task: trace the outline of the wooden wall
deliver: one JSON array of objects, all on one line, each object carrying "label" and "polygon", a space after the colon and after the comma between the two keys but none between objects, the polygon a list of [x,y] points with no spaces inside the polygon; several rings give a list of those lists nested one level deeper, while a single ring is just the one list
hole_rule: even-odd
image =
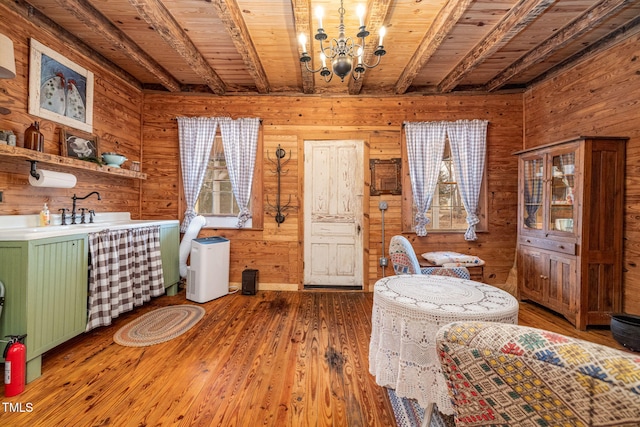
[{"label": "wooden wall", "polygon": [[640,87],[640,35],[636,34],[605,52],[577,65],[572,69],[551,78],[527,91],[524,98],[525,128],[525,147],[531,147],[580,135],[611,136],[631,137],[627,144],[626,161],[624,243],[624,312],[640,315],[640,217]]},{"label": "wooden wall", "polygon": [[[302,212],[303,190],[304,175],[302,157],[304,139],[353,139],[364,140],[369,157],[365,159],[365,186],[370,186],[369,158],[387,159],[401,157],[401,134],[403,121],[457,120],[455,119],[489,119],[488,148],[489,231],[480,234],[477,242],[465,242],[462,233],[432,233],[424,239],[409,235],[418,254],[430,250],[454,250],[475,254],[486,260],[485,277],[488,283],[503,284],[514,261],[516,233],[517,185],[517,161],[511,154],[522,147],[522,94],[376,97],[270,96],[241,96],[171,95],[164,93],[146,93],[143,114],[143,170],[150,176],[142,185],[142,217],[182,218],[185,207],[181,196],[176,116],[204,116],[257,117],[262,118],[265,162],[263,174],[266,212],[263,230],[202,230],[201,235],[221,235],[231,239],[231,282],[240,282],[242,269],[253,268],[260,270],[260,285],[297,289],[302,284],[303,234]],[[381,215],[378,205],[381,200],[387,201],[390,207],[385,213],[385,253],[391,236],[401,233],[401,196],[370,196],[365,195],[365,218],[369,225],[365,230],[365,282],[371,287],[383,273],[377,262],[382,254]],[[292,195],[292,207],[285,222],[278,227],[269,212],[265,197],[274,195],[276,179],[266,158],[269,152],[271,159],[278,144],[291,153],[291,161],[285,166],[289,171],[282,179],[282,194],[285,201]]]},{"label": "wooden wall", "polygon": [[[0,106],[11,109],[10,115],[0,115],[0,130],[13,130],[19,141],[23,140],[24,132],[33,121],[39,121],[45,138],[45,152],[60,155],[59,131],[63,125],[28,114],[29,39],[35,39],[95,74],[93,134],[99,137],[99,152],[118,151],[131,160],[139,160],[141,151],[141,111],[143,99],[142,92],[137,83],[116,76],[95,55],[91,56],[73,36],[56,32],[45,22],[24,19],[26,12],[18,5],[4,4],[0,5],[0,32],[13,40],[17,75],[15,79],[0,79]],[[25,161],[0,158],[0,189],[3,193],[3,199],[0,203],[0,215],[13,214],[36,214],[41,210],[43,203],[47,202],[52,213],[57,213],[59,208],[70,208],[73,194],[83,196],[94,190],[101,192],[102,200],[98,201],[93,197],[82,205],[100,212],[129,211],[138,218],[140,210],[140,180],[118,177],[101,173],[44,165],[37,167],[76,174],[78,183],[74,189],[35,188],[29,185],[28,180],[30,164]]]},{"label": "wooden wall", "polygon": [[[259,268],[261,286],[296,290],[302,283],[302,208],[304,175],[301,155],[304,139],[356,139],[365,141],[365,185],[369,185],[368,159],[401,157],[401,131],[403,121],[451,120],[480,118],[489,120],[488,174],[489,196],[489,232],[480,234],[477,242],[464,242],[462,234],[431,234],[425,238],[410,237],[418,254],[428,250],[447,249],[477,254],[487,261],[485,276],[489,283],[500,284],[504,282],[513,263],[516,237],[516,159],[510,154],[522,147],[522,94],[377,97],[323,96],[233,96],[221,97],[191,94],[143,93],[139,85],[120,70],[112,70],[103,59],[94,55],[71,35],[62,32],[49,22],[28,16],[18,3],[2,3],[0,7],[0,31],[14,41],[17,71],[16,79],[0,80],[0,103],[13,111],[10,115],[0,116],[0,129],[12,129],[20,138],[33,120],[41,120],[47,153],[60,154],[59,124],[27,114],[29,38],[33,37],[95,73],[94,134],[99,137],[100,151],[119,151],[132,160],[140,160],[148,179],[143,181],[51,166],[46,168],[75,173],[79,181],[74,189],[45,189],[28,186],[28,162],[0,158],[0,189],[3,193],[0,214],[37,214],[45,201],[55,214],[60,207],[70,207],[72,194],[84,195],[93,190],[101,191],[103,200],[89,202],[98,211],[130,211],[134,218],[182,219],[184,206],[181,190],[176,116],[203,116],[258,117],[262,119],[265,163],[263,170],[265,209],[264,227],[256,230],[204,230],[201,235],[223,235],[232,239],[231,282],[240,282],[242,269]],[[389,208],[385,213],[385,251],[391,236],[401,232],[401,196],[370,196],[365,194],[365,282],[370,287],[383,273],[377,262],[382,253],[380,199],[388,202]],[[292,207],[285,222],[278,227],[269,211],[266,199],[273,200],[276,178],[266,158],[268,152],[272,158],[278,143],[292,154],[282,184],[283,199],[292,196]]]}]

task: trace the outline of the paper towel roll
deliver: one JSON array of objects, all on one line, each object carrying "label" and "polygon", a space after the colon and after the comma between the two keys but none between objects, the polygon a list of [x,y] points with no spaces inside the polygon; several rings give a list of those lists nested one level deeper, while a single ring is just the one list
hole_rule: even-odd
[{"label": "paper towel roll", "polygon": [[30,175],[29,180],[30,185],[37,187],[71,188],[75,186],[77,180],[75,176],[71,174],[39,169],[37,172],[39,175],[39,180]]}]

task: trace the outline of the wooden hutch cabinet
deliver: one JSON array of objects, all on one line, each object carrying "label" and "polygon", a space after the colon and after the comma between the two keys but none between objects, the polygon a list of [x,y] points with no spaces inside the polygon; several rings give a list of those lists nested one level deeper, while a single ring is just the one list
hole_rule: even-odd
[{"label": "wooden hutch cabinet", "polygon": [[518,295],[520,299],[531,300],[563,315],[577,328],[584,330],[589,325],[608,325],[610,321],[609,313],[621,311],[622,305],[623,199],[626,137],[579,137],[574,139],[541,146],[515,153],[519,158],[519,193],[517,254],[518,276]]}]

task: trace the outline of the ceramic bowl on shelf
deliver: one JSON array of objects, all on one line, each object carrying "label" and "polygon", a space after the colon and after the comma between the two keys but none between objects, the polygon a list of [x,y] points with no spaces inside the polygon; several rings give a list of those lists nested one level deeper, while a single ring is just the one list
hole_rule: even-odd
[{"label": "ceramic bowl on shelf", "polygon": [[102,156],[104,162],[109,166],[114,167],[118,167],[118,168],[128,159],[124,156],[116,153],[110,152],[106,153],[103,153]]}]

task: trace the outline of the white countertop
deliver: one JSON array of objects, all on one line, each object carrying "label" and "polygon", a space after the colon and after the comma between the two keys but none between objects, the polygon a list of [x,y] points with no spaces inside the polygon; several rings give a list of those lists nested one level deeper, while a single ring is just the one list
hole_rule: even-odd
[{"label": "white countertop", "polygon": [[39,215],[0,215],[0,241],[21,241],[80,234],[86,234],[109,229],[111,230],[158,225],[179,224],[179,220],[131,220],[129,212],[114,212],[110,213],[97,213],[94,218],[94,223],[61,225],[61,215],[51,215],[51,221],[52,225],[43,227],[38,226],[39,222]]}]

